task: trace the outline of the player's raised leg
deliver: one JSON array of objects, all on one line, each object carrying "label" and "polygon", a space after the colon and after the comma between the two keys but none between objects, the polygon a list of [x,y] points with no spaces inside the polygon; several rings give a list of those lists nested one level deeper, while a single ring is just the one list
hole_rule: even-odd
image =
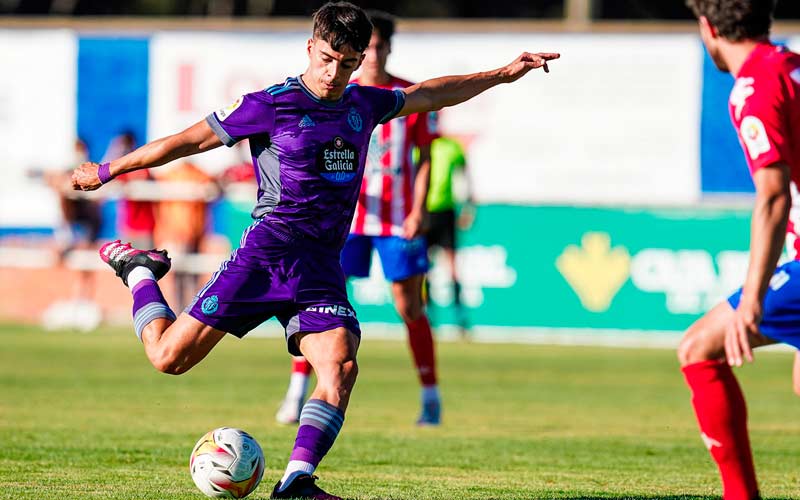
[{"label": "player's raised leg", "polygon": [[292,369],[288,388],[285,396],[276,415],[276,422],[286,425],[295,424],[299,422],[300,415],[305,399],[312,370],[311,364],[302,356],[295,356],[292,361]]},{"label": "player's raised leg", "polygon": [[[727,301],[715,307],[690,327],[681,342],[678,355],[684,377],[692,392],[692,403],[700,429],[702,439],[718,467],[722,480],[725,500],[752,500],[758,497],[758,489],[747,427],[747,411],[743,394],[731,367],[725,359],[725,330],[732,320],[735,311]],[[774,342],[762,335],[751,335],[750,345],[754,347]]]},{"label": "player's raised leg", "polygon": [[99,253],[103,261],[107,263],[130,289],[133,296],[133,318],[136,335],[143,342],[147,356],[153,366],[161,372],[180,375],[202,360],[219,341],[224,337],[225,333],[210,327],[185,314],[177,319],[164,297],[157,283],[170,269],[171,263],[166,251],[135,249],[129,244],[117,240],[101,246]]},{"label": "player's raised leg", "polygon": [[299,349],[314,368],[317,378],[317,385],[302,410],[296,440],[283,478],[275,485],[271,498],[305,498],[319,500],[342,500],[338,497],[328,494],[315,485],[314,471],[322,459],[331,448],[343,425],[345,412],[358,372],[356,356],[360,340],[358,336],[346,328],[342,327],[321,333],[295,333]]}]

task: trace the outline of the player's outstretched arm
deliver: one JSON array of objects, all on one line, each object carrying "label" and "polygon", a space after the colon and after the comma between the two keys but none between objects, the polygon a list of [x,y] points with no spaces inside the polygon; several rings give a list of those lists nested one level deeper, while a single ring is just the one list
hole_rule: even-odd
[{"label": "player's outstretched arm", "polygon": [[72,183],[73,189],[87,191],[96,190],[105,182],[115,177],[128,172],[160,166],[176,159],[207,151],[223,145],[220,140],[205,120],[193,125],[182,132],[153,141],[110,163],[107,172],[99,172],[101,165],[91,162],[83,163],[72,172]]},{"label": "player's outstretched arm", "polygon": [[548,61],[560,58],[559,53],[529,53],[525,52],[508,65],[491,71],[457,76],[448,76],[427,80],[404,89],[406,96],[405,104],[397,116],[401,116],[424,112],[435,111],[464,102],[489,89],[501,83],[510,83],[517,80],[533,69],[543,68],[545,72],[549,72]]}]

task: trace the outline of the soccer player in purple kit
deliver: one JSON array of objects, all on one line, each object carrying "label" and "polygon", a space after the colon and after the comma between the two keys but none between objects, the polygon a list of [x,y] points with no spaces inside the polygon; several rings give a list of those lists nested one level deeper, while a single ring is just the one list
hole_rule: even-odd
[{"label": "soccer player in purple kit", "polygon": [[182,374],[201,361],[228,332],[238,337],[275,315],[285,328],[289,352],[307,357],[317,375],[317,386],[302,411],[295,444],[284,475],[275,486],[270,498],[340,499],[319,489],[312,474],[340,431],[358,369],[356,355],[360,341],[360,327],[348,298],[338,255],[347,236],[357,200],[371,132],[378,125],[395,117],[436,110],[461,103],[499,84],[514,82],[536,67],[548,71],[548,62],[559,57],[557,53],[524,53],[509,64],[493,71],[431,79],[399,91],[347,84],[362,60],[373,29],[364,11],[346,2],[324,4],[314,15],[313,33],[306,46],[310,62],[305,72],[282,83],[248,95],[179,133],[154,141],[108,164],[83,163],[73,173],[73,188],[93,191],[122,173],[156,167],[176,159],[249,138],[259,188],[253,224],[244,231],[239,249],[235,250],[177,319],[156,283],[171,267],[165,251],[141,250],[116,241],[101,247],[101,256],[132,291],[134,327],[153,366],[164,373]]}]

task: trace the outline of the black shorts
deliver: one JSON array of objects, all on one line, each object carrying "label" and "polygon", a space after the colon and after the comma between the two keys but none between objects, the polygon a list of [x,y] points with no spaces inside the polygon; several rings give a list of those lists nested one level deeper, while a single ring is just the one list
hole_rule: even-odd
[{"label": "black shorts", "polygon": [[430,226],[426,236],[428,247],[438,246],[445,249],[455,249],[456,245],[456,216],[454,210],[447,210],[439,212],[433,212],[429,213]]}]

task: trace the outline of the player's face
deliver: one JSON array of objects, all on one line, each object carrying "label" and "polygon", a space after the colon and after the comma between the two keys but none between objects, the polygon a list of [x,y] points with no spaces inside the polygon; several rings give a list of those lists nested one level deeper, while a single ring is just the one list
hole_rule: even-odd
[{"label": "player's face", "polygon": [[729,72],[727,65],[721,56],[719,44],[720,39],[716,30],[705,17],[700,17],[698,22],[701,36],[703,42],[709,55],[717,68],[722,71]]},{"label": "player's face", "polygon": [[309,57],[309,66],[304,75],[303,80],[317,96],[324,100],[337,100],[342,96],[352,74],[362,62],[364,55],[347,46],[342,47],[340,51],[335,51],[325,40],[309,39],[307,46]]},{"label": "player's face", "polygon": [[362,72],[374,75],[382,74],[385,70],[386,63],[391,50],[391,45],[389,41],[382,39],[378,33],[373,32],[368,46],[365,52],[364,57]]}]

